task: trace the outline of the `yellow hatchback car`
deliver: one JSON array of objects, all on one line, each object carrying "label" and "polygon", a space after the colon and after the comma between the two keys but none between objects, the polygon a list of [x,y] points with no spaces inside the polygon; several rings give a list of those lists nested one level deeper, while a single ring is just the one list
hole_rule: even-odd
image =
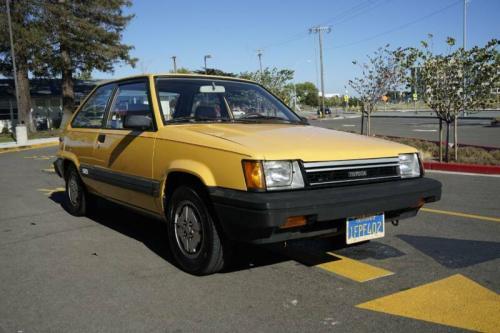
[{"label": "yellow hatchback car", "polygon": [[266,89],[256,83],[233,78],[196,75],[143,75],[105,83],[96,87],[78,109],[64,131],[55,165],[56,172],[66,181],[66,209],[74,215],[84,215],[96,195],[166,221],[171,251],[179,266],[186,271],[198,275],[214,273],[223,268],[231,251],[230,245],[236,242],[270,243],[300,238],[344,234],[348,245],[385,236],[385,223],[413,216],[424,203],[440,200],[442,184],[426,177],[417,150],[408,146],[373,138],[311,126]]}]

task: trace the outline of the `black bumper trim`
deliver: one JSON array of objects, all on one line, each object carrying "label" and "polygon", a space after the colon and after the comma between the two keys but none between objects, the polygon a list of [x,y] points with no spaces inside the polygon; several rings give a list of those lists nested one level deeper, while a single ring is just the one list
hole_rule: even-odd
[{"label": "black bumper trim", "polygon": [[308,189],[296,191],[255,193],[214,187],[208,189],[218,218],[224,230],[229,237],[236,240],[247,241],[270,242],[284,239],[276,236],[284,232],[279,228],[289,216],[308,216],[308,225],[297,229],[301,236],[296,238],[314,236],[306,231],[315,225],[315,235],[319,234],[316,229],[322,229],[323,224],[325,233],[334,230],[324,222],[341,221],[348,217],[385,212],[389,221],[410,216],[418,210],[424,202],[438,201],[441,196],[441,182],[428,178],[418,178],[387,182],[318,189]]},{"label": "black bumper trim", "polygon": [[56,173],[59,177],[64,178],[64,161],[62,158],[58,158],[53,162],[54,169]]},{"label": "black bumper trim", "polygon": [[131,190],[153,196],[159,196],[160,182],[150,179],[120,173],[84,164],[80,164],[80,176],[89,178],[115,186]]}]

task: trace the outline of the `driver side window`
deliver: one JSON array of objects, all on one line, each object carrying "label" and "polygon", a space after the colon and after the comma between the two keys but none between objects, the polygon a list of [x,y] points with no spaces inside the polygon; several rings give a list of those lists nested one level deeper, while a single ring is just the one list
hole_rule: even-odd
[{"label": "driver side window", "polygon": [[107,105],[114,88],[114,85],[107,85],[98,88],[85,104],[75,117],[72,123],[72,128],[99,128],[101,127]]}]

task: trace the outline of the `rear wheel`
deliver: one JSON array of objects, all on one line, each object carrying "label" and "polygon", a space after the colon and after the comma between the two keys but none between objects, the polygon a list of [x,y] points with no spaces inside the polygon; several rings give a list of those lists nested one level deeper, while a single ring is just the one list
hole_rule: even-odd
[{"label": "rear wheel", "polygon": [[75,166],[71,164],[67,169],[65,173],[66,188],[64,205],[67,211],[71,214],[77,216],[82,216],[86,214],[87,202],[87,194],[83,184],[77,170]]},{"label": "rear wheel", "polygon": [[205,275],[215,273],[221,270],[224,266],[224,249],[219,232],[216,227],[212,216],[202,195],[196,189],[186,186],[180,186],[173,192],[168,209],[168,228],[169,242],[172,253],[177,263],[182,269],[189,273],[197,275]]}]

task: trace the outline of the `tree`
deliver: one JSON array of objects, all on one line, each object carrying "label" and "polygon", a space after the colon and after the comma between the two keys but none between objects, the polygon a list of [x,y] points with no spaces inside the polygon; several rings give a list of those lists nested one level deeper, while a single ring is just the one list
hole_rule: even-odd
[{"label": "tree", "polygon": [[[39,68],[40,64],[39,60],[46,38],[42,28],[44,24],[39,15],[39,8],[36,2],[27,0],[18,0],[10,3],[10,9],[17,69],[15,73],[18,85],[19,97],[18,95],[19,103],[17,106],[19,122],[27,124],[28,131],[32,132],[36,130],[31,114],[31,103],[30,88],[28,76],[29,72],[34,70],[35,67]],[[1,1],[0,6],[0,73],[7,77],[13,77],[13,72],[6,6],[5,1]]]},{"label": "tree", "polygon": [[205,69],[197,70],[196,70],[193,72],[197,74],[222,76],[231,77],[236,77],[237,75],[233,73],[229,72],[225,72],[221,70],[214,68],[207,68],[205,72]]},{"label": "tree", "polygon": [[62,84],[63,110],[65,119],[74,112],[74,77],[82,73],[87,73],[97,70],[104,72],[112,72],[115,64],[120,61],[134,66],[137,60],[129,55],[133,47],[121,43],[122,33],[134,15],[124,15],[123,8],[131,6],[131,2],[127,0],[75,0],[71,1],[65,0],[51,0],[40,2],[43,19],[50,46],[44,53],[44,60],[52,74],[61,76]]},{"label": "tree", "polygon": [[290,96],[294,86],[290,83],[293,79],[294,71],[289,69],[265,68],[262,72],[258,71],[252,72],[246,72],[240,73],[239,77],[246,79],[255,81],[259,83],[265,87],[287,104],[290,104],[291,99]]},{"label": "tree", "polygon": [[177,69],[177,71],[173,72],[175,71],[171,70],[170,73],[175,74],[189,74],[193,73],[192,71],[187,68],[183,67],[181,67]]},{"label": "tree", "polygon": [[295,89],[296,91],[297,97],[300,102],[310,106],[314,106],[314,107],[318,106],[319,101],[318,94],[318,88],[311,82],[302,82],[304,83],[299,83],[295,85]]},{"label": "tree", "polygon": [[[373,56],[368,56],[368,62],[363,64],[359,64],[361,71],[361,76],[349,81],[349,85],[357,92],[361,101],[362,123],[361,132],[363,135],[363,121],[365,114],[367,117],[367,135],[371,135],[371,113],[375,111],[376,105],[380,98],[399,84],[402,74],[400,63],[392,51],[388,49],[389,45],[377,50]],[[353,61],[353,65],[358,65],[358,61]]]},{"label": "tree", "polygon": [[[446,153],[445,160],[449,161],[450,124],[456,121],[461,110],[473,111],[486,106],[492,102],[492,88],[499,84],[500,78],[500,59],[498,49],[500,41],[495,39],[491,40],[482,47],[476,46],[468,50],[461,48],[454,49],[455,41],[452,37],[447,37],[448,51],[444,54],[436,54],[432,52],[429,41],[422,41],[420,49],[415,48],[399,49],[395,51],[395,56],[400,59],[407,71],[406,81],[410,86],[415,84],[415,75],[411,75],[410,71],[414,68],[418,68],[418,78],[424,89],[423,100],[436,114],[440,122],[440,160],[442,160],[442,122],[446,122]],[[457,135],[455,135],[455,161],[458,157],[458,148]]]}]

